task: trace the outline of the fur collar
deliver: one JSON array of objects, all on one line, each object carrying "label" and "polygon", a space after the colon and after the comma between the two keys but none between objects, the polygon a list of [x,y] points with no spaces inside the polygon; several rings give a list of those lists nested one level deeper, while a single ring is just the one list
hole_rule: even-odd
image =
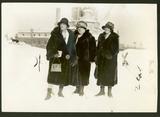
[{"label": "fur collar", "polygon": [[[90,34],[89,30],[86,30],[84,34],[83,34],[81,38],[85,38],[83,37],[88,38],[92,38],[93,37],[91,33]],[[77,37],[79,33],[78,30],[75,30],[75,33],[76,37]]]},{"label": "fur collar", "polygon": [[[56,27],[52,30],[51,34],[61,34],[60,27]],[[72,31],[69,29],[66,30],[69,32],[69,35]]]},{"label": "fur collar", "polygon": [[[109,37],[115,38],[119,38],[119,35],[117,33],[113,32],[112,32]],[[101,36],[103,36],[105,38],[106,33],[104,31],[102,34],[101,32]]]}]

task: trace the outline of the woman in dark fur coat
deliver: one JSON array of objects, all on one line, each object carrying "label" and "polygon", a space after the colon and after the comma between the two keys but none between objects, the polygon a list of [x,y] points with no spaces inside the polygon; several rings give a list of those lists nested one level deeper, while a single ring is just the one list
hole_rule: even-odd
[{"label": "woman in dark fur coat", "polygon": [[[73,68],[76,64],[76,55],[75,38],[74,34],[69,28],[68,30],[69,25],[68,23],[68,19],[64,18],[63,17],[59,23],[58,22],[58,27],[55,27],[51,33],[51,36],[48,42],[46,47],[47,51],[47,60],[49,60],[49,68],[48,77],[47,81],[49,85],[47,90],[47,95],[45,99],[47,100],[51,98],[52,90],[52,85],[59,85],[59,89],[58,96],[63,97],[64,97],[62,91],[64,86],[70,85],[72,80],[72,70]],[[61,64],[61,70],[60,72],[56,72],[51,70],[51,67],[54,62],[54,64],[56,63]]]},{"label": "woman in dark fur coat", "polygon": [[76,41],[76,50],[78,58],[78,72],[79,70],[78,77],[76,87],[76,91],[75,89],[74,93],[78,93],[81,96],[85,95],[84,94],[84,86],[87,86],[89,83],[90,71],[91,63],[89,62],[93,62],[95,58],[96,47],[96,43],[95,39],[89,31],[88,29],[87,31],[87,23],[83,21],[79,21],[77,24],[77,30],[75,31]]},{"label": "woman in dark fur coat", "polygon": [[119,38],[118,34],[117,34],[113,31],[114,27],[114,24],[110,22],[109,22],[104,26],[101,28],[105,31],[104,32],[100,34],[98,40],[97,55],[96,59],[97,69],[97,85],[100,86],[100,92],[95,96],[100,96],[105,94],[105,86],[108,86],[108,96],[111,97],[112,97],[112,93],[111,90],[114,85],[117,84],[117,58],[119,50]]}]

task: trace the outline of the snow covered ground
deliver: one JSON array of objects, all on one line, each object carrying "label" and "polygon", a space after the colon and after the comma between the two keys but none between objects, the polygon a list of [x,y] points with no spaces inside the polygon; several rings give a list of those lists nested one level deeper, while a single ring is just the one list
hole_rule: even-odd
[{"label": "snow covered ground", "polygon": [[[75,88],[71,86],[64,87],[64,98],[57,97],[58,86],[54,86],[53,89],[55,94],[50,100],[46,101],[44,99],[46,95],[47,91],[47,81],[48,65],[48,61],[46,61],[46,50],[40,48],[32,47],[23,43],[19,44],[15,44],[4,41],[2,48],[2,111],[5,112],[156,112],[157,96],[157,88],[156,65],[155,60],[150,57],[147,50],[138,50],[130,49],[123,51],[119,52],[118,63],[118,83],[113,89],[113,98],[108,98],[107,95],[101,97],[97,97],[93,96],[99,91],[99,87],[96,84],[96,80],[93,75],[95,66],[92,62],[92,66],[90,78],[90,82],[89,86],[85,87],[85,96],[81,97],[75,94],[72,94]],[[128,66],[122,66],[123,61],[122,54],[126,54],[124,53],[128,52],[127,60],[129,64]],[[40,73],[38,69],[38,66],[34,67],[34,65],[39,55],[41,55]],[[137,65],[141,68],[142,72],[142,78],[138,81],[136,78],[140,72]],[[106,90],[107,93],[107,87]]]}]

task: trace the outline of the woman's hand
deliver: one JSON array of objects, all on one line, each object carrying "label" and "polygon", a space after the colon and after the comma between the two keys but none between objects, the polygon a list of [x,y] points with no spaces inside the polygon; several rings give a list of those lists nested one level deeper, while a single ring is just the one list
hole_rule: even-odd
[{"label": "woman's hand", "polygon": [[78,64],[78,60],[76,59],[75,61],[71,63],[72,68],[73,67]]},{"label": "woman's hand", "polygon": [[57,58],[59,57],[59,54],[55,54],[54,57]]},{"label": "woman's hand", "polygon": [[107,59],[112,59],[112,55],[109,55],[109,54],[105,56]]},{"label": "woman's hand", "polygon": [[94,61],[97,62],[97,56],[95,56]]},{"label": "woman's hand", "polygon": [[105,51],[102,53],[105,58],[108,59],[112,59],[112,56],[110,52],[109,51]]}]

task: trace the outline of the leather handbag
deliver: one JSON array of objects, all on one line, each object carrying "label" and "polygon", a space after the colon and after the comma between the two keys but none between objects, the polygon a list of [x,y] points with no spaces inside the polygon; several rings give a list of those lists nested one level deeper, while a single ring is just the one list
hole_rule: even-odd
[{"label": "leather handbag", "polygon": [[59,63],[54,63],[54,61],[51,65],[51,67],[50,71],[53,72],[61,72],[62,70],[61,66],[62,66],[60,62],[60,61],[59,59]]}]

